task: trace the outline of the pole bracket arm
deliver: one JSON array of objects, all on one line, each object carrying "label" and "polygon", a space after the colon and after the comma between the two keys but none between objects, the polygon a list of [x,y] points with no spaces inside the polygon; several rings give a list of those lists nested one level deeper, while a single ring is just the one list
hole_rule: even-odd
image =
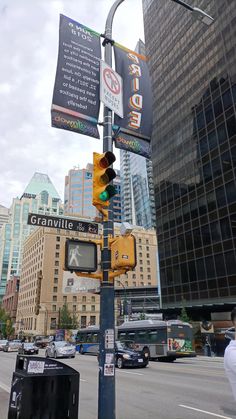
[{"label": "pole bracket arm", "polygon": [[104,38],[104,39],[102,43],[102,44],[104,47],[108,44],[111,44],[113,46],[115,42],[113,39],[109,38],[104,34],[99,35],[103,38]]}]

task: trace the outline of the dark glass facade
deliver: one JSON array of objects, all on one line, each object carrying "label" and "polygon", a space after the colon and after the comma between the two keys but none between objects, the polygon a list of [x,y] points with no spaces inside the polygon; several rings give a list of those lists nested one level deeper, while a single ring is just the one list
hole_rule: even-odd
[{"label": "dark glass facade", "polygon": [[228,303],[236,303],[236,60],[236,9],[234,0],[188,0],[189,4],[199,7],[215,18],[214,24],[208,27],[198,21],[193,21],[191,13],[169,0],[143,0],[146,51],[148,55],[154,95],[154,126],[152,144],[152,159],[153,165],[162,298],[163,307],[180,307],[183,299],[190,305],[213,304],[218,306]]}]

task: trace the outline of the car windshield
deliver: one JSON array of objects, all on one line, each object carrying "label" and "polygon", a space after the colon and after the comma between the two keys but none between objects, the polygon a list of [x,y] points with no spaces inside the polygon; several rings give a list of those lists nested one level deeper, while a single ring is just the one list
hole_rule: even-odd
[{"label": "car windshield", "polygon": [[24,343],[24,347],[27,348],[31,348],[35,346],[31,343]]},{"label": "car windshield", "polygon": [[116,346],[118,350],[125,350],[129,349],[125,343],[124,342],[116,341]]},{"label": "car windshield", "polygon": [[67,346],[71,346],[70,343],[69,343],[65,341],[58,341],[60,342],[55,342],[56,346],[61,347]]}]

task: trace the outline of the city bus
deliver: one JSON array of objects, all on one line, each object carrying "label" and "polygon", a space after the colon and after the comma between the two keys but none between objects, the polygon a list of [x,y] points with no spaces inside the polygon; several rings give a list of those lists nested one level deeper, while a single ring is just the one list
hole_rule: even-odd
[{"label": "city bus", "polygon": [[92,354],[98,354],[99,350],[99,327],[95,326],[89,326],[89,327],[78,330],[75,340],[76,340],[76,351],[77,351],[81,354],[89,353]]},{"label": "city bus", "polygon": [[[193,348],[193,333],[191,324],[176,320],[165,321],[157,320],[138,320],[123,323],[122,325],[116,328],[116,339],[127,344],[128,345],[139,351],[143,351],[148,358],[160,361],[172,362],[178,358],[189,357],[195,357],[196,354]],[[90,326],[90,327],[79,330],[76,337],[76,350],[82,354],[86,353],[95,354],[99,353],[99,327],[95,326]]]},{"label": "city bus", "polygon": [[189,357],[195,357],[196,355],[193,346],[193,335],[192,326],[188,323],[183,322],[179,320],[162,321],[160,320],[140,320],[136,321],[131,321],[123,323],[122,325],[118,327],[118,340],[122,341],[133,342],[136,349],[145,353],[151,359],[156,359],[160,361],[172,362],[178,358]]}]

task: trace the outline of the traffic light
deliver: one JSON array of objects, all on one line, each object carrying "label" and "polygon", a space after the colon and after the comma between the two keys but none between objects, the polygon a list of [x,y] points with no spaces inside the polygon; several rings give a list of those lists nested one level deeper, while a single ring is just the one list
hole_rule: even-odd
[{"label": "traffic light", "polygon": [[110,167],[116,159],[114,154],[110,151],[101,154],[94,152],[93,155],[93,204],[98,210],[104,214],[104,210],[103,212],[101,208],[108,207],[110,203],[110,199],[117,193],[116,188],[109,183],[116,177],[116,172]]},{"label": "traffic light", "polygon": [[130,235],[117,237],[111,244],[111,268],[114,270],[124,269],[125,270],[131,270],[135,267],[137,263],[136,252],[136,241],[134,236],[131,233]]}]

